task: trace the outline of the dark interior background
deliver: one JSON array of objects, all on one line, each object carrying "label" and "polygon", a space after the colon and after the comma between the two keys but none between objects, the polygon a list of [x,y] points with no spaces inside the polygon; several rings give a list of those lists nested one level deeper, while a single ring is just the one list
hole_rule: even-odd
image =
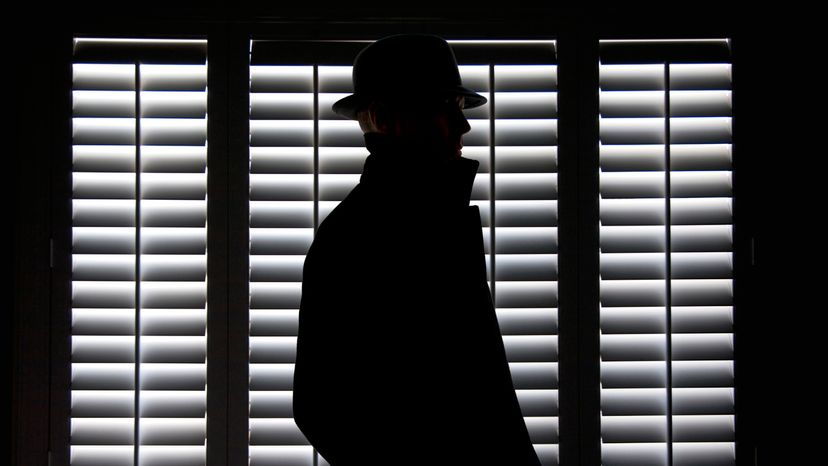
[{"label": "dark interior background", "polygon": [[782,3],[773,9],[733,8],[722,1],[683,2],[674,8],[665,6],[668,2],[613,2],[608,5],[563,1],[456,2],[438,8],[407,2],[338,2],[334,5],[284,6],[288,2],[151,0],[141,2],[73,1],[54,8],[32,2],[15,2],[19,13],[5,15],[3,88],[12,102],[7,122],[4,155],[13,162],[6,168],[5,199],[11,199],[14,211],[5,263],[11,272],[10,290],[3,295],[8,388],[4,411],[10,433],[5,460],[14,465],[46,465],[50,431],[50,344],[54,332],[49,240],[57,210],[52,189],[65,173],[66,161],[60,159],[69,130],[60,106],[69,90],[61,86],[61,53],[72,34],[163,36],[204,32],[217,25],[253,25],[252,29],[279,37],[377,37],[392,32],[450,32],[459,36],[552,37],[562,27],[597,31],[601,37],[665,37],[685,34],[734,37],[738,74],[736,115],[738,164],[736,168],[739,227],[755,240],[755,264],[736,280],[749,288],[739,314],[737,360],[747,368],[747,379],[739,381],[744,402],[738,415],[750,419],[750,432],[743,438],[757,449],[756,465],[810,464],[811,435],[825,430],[822,426],[808,427],[807,421],[821,421],[809,395],[819,393],[824,351],[820,325],[825,308],[814,292],[825,287],[822,242],[826,216],[823,171],[825,129],[815,124],[824,119],[824,88],[816,71],[823,60],[816,37],[822,29],[815,12]]}]

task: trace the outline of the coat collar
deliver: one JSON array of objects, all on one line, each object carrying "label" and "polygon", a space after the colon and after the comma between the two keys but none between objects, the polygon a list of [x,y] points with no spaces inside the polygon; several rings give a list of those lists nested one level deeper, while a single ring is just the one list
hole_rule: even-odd
[{"label": "coat collar", "polygon": [[479,165],[478,161],[462,157],[445,160],[429,159],[428,155],[422,152],[426,149],[401,145],[394,139],[380,133],[365,133],[366,146],[370,153],[365,162],[360,182],[365,187],[378,190],[384,195],[393,196],[389,201],[404,200],[425,204],[435,203],[440,206],[447,206],[461,207],[469,205],[473,184]]}]

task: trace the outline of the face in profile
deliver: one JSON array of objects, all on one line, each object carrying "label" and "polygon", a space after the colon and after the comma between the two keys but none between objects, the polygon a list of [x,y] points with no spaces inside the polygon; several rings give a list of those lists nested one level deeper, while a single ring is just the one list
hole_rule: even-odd
[{"label": "face in profile", "polygon": [[463,144],[463,135],[470,130],[470,126],[463,112],[464,100],[462,96],[447,97],[421,100],[406,104],[406,107],[395,111],[385,126],[386,132],[393,135],[411,146],[421,147],[432,155],[439,158],[452,158],[461,156]]}]

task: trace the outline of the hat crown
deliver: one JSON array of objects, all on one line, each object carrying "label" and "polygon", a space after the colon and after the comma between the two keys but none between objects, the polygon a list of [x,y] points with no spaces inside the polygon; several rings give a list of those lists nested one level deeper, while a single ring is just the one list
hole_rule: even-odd
[{"label": "hat crown", "polygon": [[461,80],[455,56],[447,42],[436,36],[422,34],[393,35],[379,40],[362,50],[355,60],[353,71],[353,84],[356,93],[374,96],[394,95],[400,92],[419,94],[429,94],[445,92],[461,85]]},{"label": "hat crown", "polygon": [[363,49],[355,58],[352,77],[354,88],[354,93],[335,102],[332,107],[334,112],[349,119],[357,119],[358,112],[373,100],[379,98],[403,105],[415,105],[424,98],[456,95],[465,97],[465,108],[473,108],[487,103],[486,97],[462,86],[458,65],[453,51],[445,40],[437,36],[425,34],[399,34],[380,39]]}]

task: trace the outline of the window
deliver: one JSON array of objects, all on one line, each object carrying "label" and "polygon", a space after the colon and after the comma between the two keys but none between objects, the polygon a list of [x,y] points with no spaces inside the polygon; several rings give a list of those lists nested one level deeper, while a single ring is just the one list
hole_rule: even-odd
[{"label": "window", "polygon": [[[70,296],[63,303],[71,318],[65,356],[58,342],[53,350],[69,369],[64,381],[55,371],[53,415],[52,464],[106,465],[325,465],[291,420],[291,382],[303,258],[317,226],[358,181],[366,153],[357,124],[332,115],[329,104],[350,91],[350,63],[364,40],[276,40],[251,34],[212,33],[181,40],[75,38],[72,60],[71,214],[67,219]],[[466,85],[489,97],[490,104],[467,112],[471,125],[463,155],[481,161],[472,200],[482,212],[490,284],[517,392],[535,448],[544,465],[569,464],[641,465],[746,464],[750,458],[738,454],[736,343],[736,227],[731,53],[729,40],[602,40],[565,35],[555,40],[480,40],[477,33],[451,41]],[[593,234],[597,247],[586,250],[571,240]],[[580,261],[595,258],[594,270]]]},{"label": "window", "polygon": [[[250,185],[251,258],[250,325],[251,382],[250,387],[250,452],[252,465],[301,464],[311,464],[315,455],[291,419],[291,375],[294,360],[303,259],[316,227],[358,182],[367,153],[358,123],[338,117],[330,109],[333,102],[351,92],[351,61],[366,42],[293,42],[253,41],[251,70]],[[472,129],[464,140],[464,156],[481,162],[471,201],[481,209],[490,283],[516,388],[530,434],[545,464],[557,464],[557,233],[557,72],[554,41],[453,41],[464,83],[489,97],[489,105],[467,112]],[[306,57],[327,57],[315,62]]]}]

